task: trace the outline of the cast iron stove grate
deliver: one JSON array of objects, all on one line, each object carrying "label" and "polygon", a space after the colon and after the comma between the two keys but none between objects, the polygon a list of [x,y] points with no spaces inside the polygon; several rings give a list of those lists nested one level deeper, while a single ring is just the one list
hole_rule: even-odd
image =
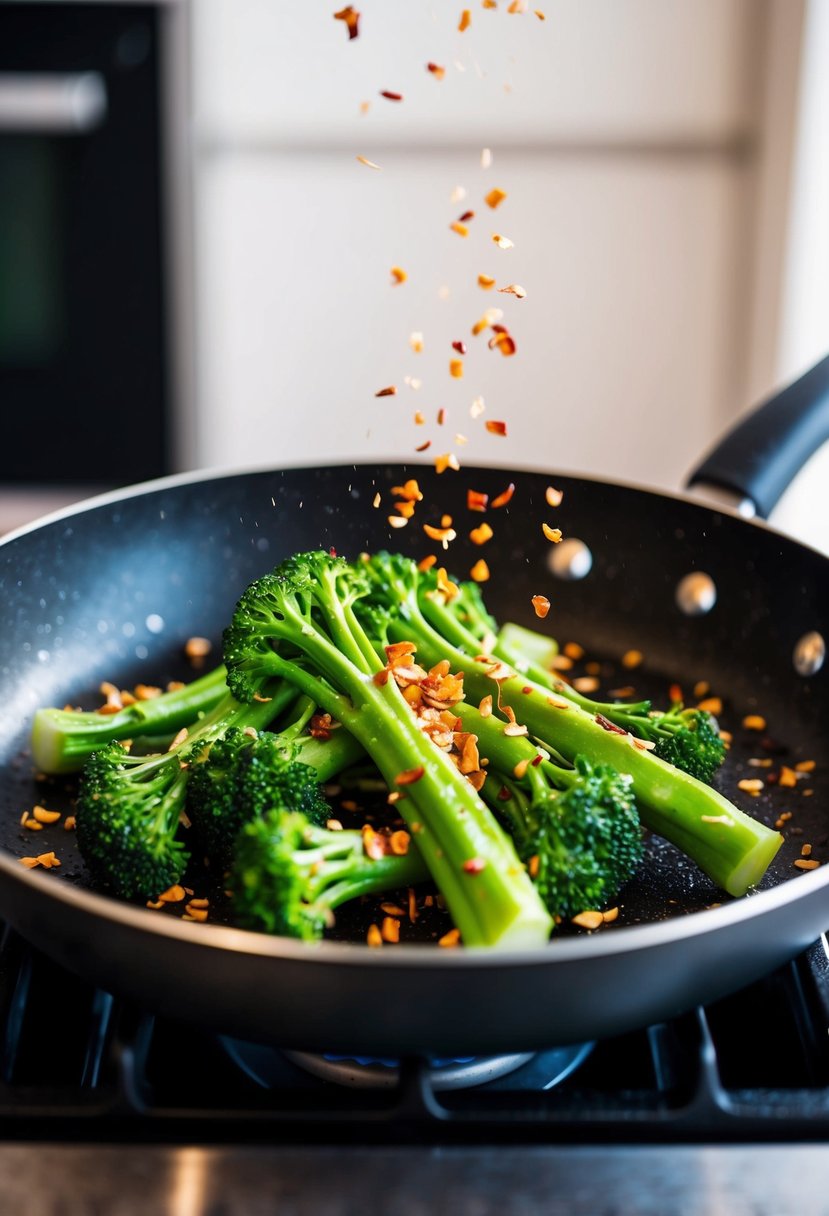
[{"label": "cast iron stove grate", "polygon": [[474,1088],[435,1092],[424,1060],[403,1059],[398,1084],[383,1090],[349,1089],[311,1076],[275,1051],[270,1088],[264,1088],[237,1066],[222,1037],[202,1028],[156,1017],[81,981],[31,949],[8,929],[0,946],[0,1031],[2,1035],[0,1123],[4,1140],[70,1139],[121,1142],[289,1142],[460,1143],[486,1140],[546,1143],[824,1140],[829,1137],[829,950],[824,937],[794,962],[731,997],[666,1022],[596,1044],[555,1088],[545,1089],[549,1061],[545,1052],[499,1081]]}]

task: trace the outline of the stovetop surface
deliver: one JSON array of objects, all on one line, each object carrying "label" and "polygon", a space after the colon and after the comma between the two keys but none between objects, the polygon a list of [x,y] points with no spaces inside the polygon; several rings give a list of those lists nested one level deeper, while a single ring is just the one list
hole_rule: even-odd
[{"label": "stovetop surface", "polygon": [[351,1088],[320,1079],[272,1046],[229,1041],[202,1028],[166,1019],[86,984],[28,947],[16,934],[7,930],[0,945],[0,1209],[18,1216],[91,1216],[165,1212],[180,1216],[248,1216],[279,1211],[280,1216],[385,1216],[389,1213],[467,1216],[720,1216],[815,1216],[829,1212],[829,952],[825,937],[790,964],[741,992],[666,1022],[566,1053],[552,1046],[491,1082],[465,1089],[442,1090],[433,1084],[426,1060],[401,1060],[397,1081],[380,1089]]}]

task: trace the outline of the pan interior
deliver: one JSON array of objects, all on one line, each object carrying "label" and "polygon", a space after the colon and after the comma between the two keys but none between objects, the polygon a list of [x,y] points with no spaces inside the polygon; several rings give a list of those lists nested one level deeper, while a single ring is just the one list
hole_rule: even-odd
[{"label": "pan interior", "polygon": [[[688,703],[713,694],[723,701],[720,724],[734,735],[719,787],[737,804],[768,823],[783,822],[786,841],[763,886],[800,877],[794,863],[807,842],[822,861],[827,843],[821,731],[827,691],[825,671],[807,679],[796,674],[790,658],[798,637],[819,625],[828,590],[825,559],[764,529],[669,497],[573,478],[469,469],[448,488],[428,469],[337,467],[253,474],[173,484],[73,514],[0,546],[3,624],[0,663],[6,693],[0,712],[0,760],[5,776],[0,802],[0,845],[14,857],[54,849],[63,862],[55,882],[86,883],[72,835],[60,823],[33,836],[20,826],[21,813],[36,803],[70,811],[71,786],[36,779],[24,750],[31,716],[38,704],[97,704],[100,680],[110,679],[121,687],[193,677],[181,649],[194,633],[212,638],[215,648],[243,586],[293,551],[323,546],[348,555],[383,546],[422,556],[431,547],[418,527],[391,534],[372,502],[377,491],[390,503],[391,487],[416,474],[423,490],[422,522],[436,522],[433,501],[460,523],[458,541],[447,556],[451,571],[462,577],[481,553],[464,538],[481,517],[466,511],[467,487],[495,496],[511,481],[517,486],[509,506],[488,516],[495,533],[486,553],[493,577],[483,590],[496,617],[547,629],[562,643],[577,643],[585,650],[568,675],[599,679],[598,699],[625,687],[667,706],[672,685],[679,685]],[[641,871],[622,893],[615,930],[701,911],[727,898],[665,842],[652,839]],[[594,562],[586,578],[566,581],[552,574],[541,522],[552,518],[544,496],[549,483],[565,492],[553,522],[589,548]],[[677,587],[693,572],[708,574],[716,587],[716,603],[708,613],[689,617],[677,604]],[[766,783],[756,799],[737,787],[746,778],[766,777],[805,760],[816,767],[793,788]],[[376,904],[363,904],[338,919],[337,935],[360,941],[379,914]],[[435,904],[403,931],[403,940],[435,940],[449,924]],[[216,919],[229,916],[220,888],[196,868],[189,884],[210,897]],[[529,602],[536,594],[548,595],[553,609],[541,627]],[[763,716],[767,727],[757,732],[742,725],[747,715]],[[644,661],[633,669],[621,661],[631,650],[643,653]],[[359,790],[357,819],[374,808]],[[778,575],[784,567],[793,574],[785,585]]]}]

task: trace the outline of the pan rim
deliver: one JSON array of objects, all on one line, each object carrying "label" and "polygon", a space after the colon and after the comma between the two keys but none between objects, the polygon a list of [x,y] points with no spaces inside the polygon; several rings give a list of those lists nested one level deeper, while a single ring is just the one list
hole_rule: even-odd
[{"label": "pan rim", "polygon": [[653,923],[621,926],[608,932],[556,940],[554,934],[547,946],[537,950],[505,951],[483,947],[444,951],[435,945],[413,943],[394,951],[374,951],[362,943],[329,941],[311,943],[223,925],[190,923],[159,914],[94,891],[70,885],[47,887],[43,884],[56,883],[56,878],[19,868],[19,860],[5,853],[0,856],[0,871],[10,882],[33,890],[41,884],[47,899],[80,912],[119,923],[125,929],[176,940],[183,945],[258,956],[263,959],[292,961],[305,960],[348,967],[371,967],[430,970],[436,968],[510,969],[559,963],[570,964],[633,953],[698,937],[750,919],[754,922],[780,911],[790,903],[829,887],[829,867],[796,876],[771,888],[677,918],[672,917]]},{"label": "pan rim", "polygon": [[[289,471],[353,468],[357,470],[383,468],[392,465],[405,469],[432,469],[433,465],[427,461],[406,459],[397,454],[387,456],[381,455],[372,460],[342,458],[319,465],[309,464],[307,460],[287,461],[277,467],[268,462],[237,466],[213,466],[170,474],[162,477],[102,492],[43,515],[4,534],[0,539],[0,549],[37,530],[106,506],[196,483],[279,473]],[[733,519],[742,524],[758,528],[823,560],[827,560],[827,555],[805,542],[788,535],[758,516],[749,517],[724,504],[708,504],[692,491],[672,491],[640,483],[517,461],[509,466],[499,462],[480,461],[463,466],[467,472],[497,471],[555,477],[624,490],[684,504],[709,513]]]}]

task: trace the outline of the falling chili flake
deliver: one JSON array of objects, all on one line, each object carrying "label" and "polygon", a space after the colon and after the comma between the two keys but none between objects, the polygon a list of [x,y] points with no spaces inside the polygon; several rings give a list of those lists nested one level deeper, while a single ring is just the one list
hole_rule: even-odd
[{"label": "falling chili flake", "polygon": [[359,111],[361,115],[366,115],[370,111],[371,103],[367,101],[360,102]]},{"label": "falling chili flake", "polygon": [[520,284],[511,284],[502,288],[498,289],[500,294],[510,294],[519,299],[524,299],[526,296],[526,291]]},{"label": "falling chili flake", "polygon": [[398,285],[404,283],[407,279],[407,272],[398,266],[393,266],[390,271],[392,278],[392,285]]},{"label": "falling chili flake", "polygon": [[490,290],[495,286],[496,280],[495,278],[484,274],[479,274],[477,280],[478,286],[484,290]]},{"label": "falling chili flake", "polygon": [[534,12],[537,18],[542,21],[546,21],[546,14],[541,10],[536,9]]},{"label": "falling chili flake", "polygon": [[464,365],[462,359],[452,359],[449,363],[449,370],[451,378],[462,378],[464,373]]},{"label": "falling chili flake", "polygon": [[425,422],[425,417],[423,413],[419,410],[414,413],[413,418],[415,425],[423,425]]},{"label": "falling chili flake", "polygon": [[488,10],[497,10],[497,0],[482,0],[482,8]]},{"label": "falling chili flake", "polygon": [[507,435],[507,427],[506,422],[495,420],[487,420],[485,423],[486,430],[491,433],[504,437]]},{"label": "falling chili flake", "polygon": [[380,90],[380,96],[391,101],[400,102],[403,100],[403,95],[399,93],[388,90]]},{"label": "falling chili flake", "polygon": [[472,418],[479,418],[485,411],[485,404],[483,396],[478,396],[473,401],[470,407],[470,414]]},{"label": "falling chili flake", "polygon": [[459,221],[457,221],[450,224],[449,226],[451,230],[463,238],[469,237],[469,230],[467,226]]},{"label": "falling chili flake", "polygon": [[474,210],[465,210],[458,218],[458,222],[462,223],[466,223],[474,219],[475,215]]},{"label": "falling chili flake", "polygon": [[492,188],[486,195],[484,200],[491,209],[497,209],[500,205],[507,197],[507,193],[499,188]]},{"label": "falling chili flake", "polygon": [[453,349],[461,355],[465,355],[468,351],[464,342],[460,340],[456,340],[451,343]]},{"label": "falling chili flake", "polygon": [[514,247],[514,243],[507,237],[497,233],[494,233],[492,237],[493,242],[497,244],[499,248],[506,250]]},{"label": "falling chili flake", "polygon": [[452,527],[446,526],[440,528],[427,524],[423,524],[423,530],[430,539],[441,542],[444,548],[448,548],[449,542],[455,539],[457,535],[456,531]]},{"label": "falling chili flake", "polygon": [[550,608],[550,601],[546,596],[540,595],[536,595],[532,597],[531,602],[535,613],[538,618],[543,619],[548,615]]},{"label": "falling chili flake", "polygon": [[515,487],[514,483],[510,483],[502,493],[497,496],[491,501],[490,505],[492,509],[497,509],[506,506],[511,500],[515,491]]},{"label": "falling chili flake", "polygon": [[485,522],[476,528],[472,529],[469,534],[470,541],[477,546],[481,546],[486,543],[492,538],[494,534],[493,530],[489,524]]},{"label": "falling chili flake", "polygon": [[437,425],[444,425],[446,418],[446,410],[442,407],[438,410],[436,418]]},{"label": "falling chili flake", "polygon": [[374,170],[380,170],[380,166],[374,162],[361,155],[356,156],[356,160],[360,163]]},{"label": "falling chili flake", "polygon": [[375,393],[375,397],[379,398],[396,395],[397,391],[396,386],[392,385],[383,388]]},{"label": "falling chili flake", "polygon": [[512,357],[516,352],[516,345],[514,340],[510,334],[502,327],[498,327],[497,331],[488,343],[490,349],[498,349],[504,357]]},{"label": "falling chili flake", "polygon": [[503,312],[500,308],[492,307],[486,310],[483,315],[473,326],[471,331],[473,336],[476,336],[488,328],[495,325],[503,316]]},{"label": "falling chili flake", "polygon": [[455,471],[459,471],[460,465],[458,460],[454,453],[449,452],[435,457],[435,468],[437,473],[441,474],[449,468]]},{"label": "falling chili flake", "polygon": [[488,495],[483,492],[467,489],[467,509],[471,511],[481,512],[482,513],[486,511],[488,502]]},{"label": "falling chili flake", "polygon": [[359,33],[359,22],[361,14],[350,5],[334,13],[334,19],[343,21],[347,26],[349,40],[356,38]]},{"label": "falling chili flake", "polygon": [[550,486],[548,486],[545,491],[545,500],[550,507],[555,508],[561,504],[564,495],[562,491]]},{"label": "falling chili flake", "polygon": [[491,150],[487,147],[482,149],[480,161],[481,167],[483,169],[487,169],[491,167],[493,159]]},{"label": "falling chili flake", "polygon": [[528,8],[527,0],[512,0],[508,7],[507,12],[511,14],[522,14],[527,12]]},{"label": "falling chili flake", "polygon": [[414,353],[421,353],[423,350],[423,333],[416,331],[410,334],[409,340],[409,344]]},{"label": "falling chili flake", "polygon": [[431,445],[431,440],[428,440],[423,443],[417,446],[415,449],[416,452],[422,452],[427,450]]},{"label": "falling chili flake", "polygon": [[542,531],[547,540],[555,544],[559,543],[562,539],[562,534],[561,529],[550,527],[547,523],[542,523]]},{"label": "falling chili flake", "polygon": [[445,76],[445,67],[433,62],[429,62],[426,66],[428,72],[435,76],[436,79],[443,80]]},{"label": "falling chili flake", "polygon": [[463,9],[458,26],[458,32],[464,32],[471,25],[471,11],[468,9]]}]

